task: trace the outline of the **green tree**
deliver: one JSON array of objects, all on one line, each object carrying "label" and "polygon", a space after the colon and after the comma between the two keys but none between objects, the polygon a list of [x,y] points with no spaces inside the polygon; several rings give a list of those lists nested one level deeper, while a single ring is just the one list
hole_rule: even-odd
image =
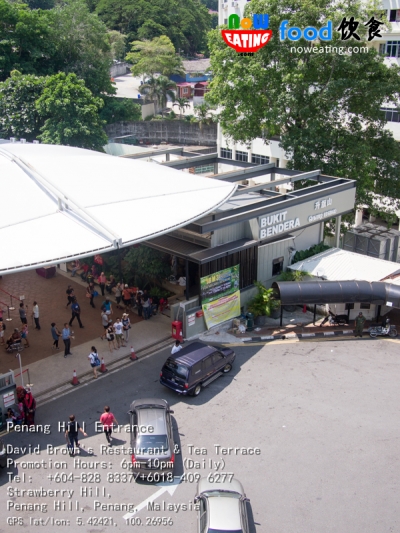
[{"label": "green tree", "polygon": [[63,3],[50,12],[53,18],[52,25],[54,33],[55,53],[52,59],[53,73],[60,71],[67,73],[73,73],[85,80],[86,86],[96,95],[103,93],[114,94],[115,90],[111,84],[109,70],[111,63],[110,45],[106,27],[95,14],[90,13],[85,0],[63,0]]},{"label": "green tree", "polygon": [[25,138],[29,141],[36,139],[40,133],[40,128],[45,124],[36,109],[35,102],[41,95],[45,84],[46,78],[32,75],[22,75],[19,71],[14,71],[11,76],[4,82],[0,83],[0,129],[3,137],[15,136],[19,138]]},{"label": "green tree", "polygon": [[[243,58],[225,44],[219,31],[210,32],[211,63],[213,74],[210,93],[205,97],[208,101],[220,107],[219,119],[223,129],[232,140],[246,143],[257,137],[270,138],[279,134],[282,148],[291,156],[290,167],[305,171],[317,168],[328,174],[357,180],[357,204],[371,204],[370,191],[374,190],[400,199],[400,148],[389,132],[384,130],[385,122],[380,108],[387,102],[397,102],[400,90],[398,66],[385,66],[383,58],[371,49],[366,53],[350,54],[348,46],[366,46],[364,22],[368,21],[372,13],[365,4],[350,0],[344,4],[329,0],[313,3],[305,0],[261,0],[254,0],[245,8],[247,13],[269,13],[269,27],[273,32],[273,39],[254,56]],[[358,30],[361,42],[353,40],[341,41],[339,32],[334,31],[331,45],[341,47],[341,53],[295,53],[292,46],[315,46],[320,43],[310,43],[301,39],[295,43],[286,40],[280,42],[278,29],[282,20],[289,20],[288,25],[303,28],[310,26],[321,27],[326,20],[333,20],[333,29],[338,27],[343,17],[351,17],[360,22]],[[380,21],[381,13],[375,12],[375,17]]]},{"label": "green tree", "polygon": [[194,112],[196,117],[199,124],[200,129],[202,129],[203,125],[207,125],[212,123],[216,121],[216,115],[212,112],[213,108],[208,102],[204,102],[194,107]]},{"label": "green tree", "polygon": [[157,78],[158,94],[158,99],[163,115],[163,111],[167,105],[168,97],[173,101],[175,100],[175,95],[174,90],[176,90],[176,83],[164,76],[160,76]]},{"label": "green tree", "polygon": [[108,124],[125,121],[138,121],[142,120],[142,114],[141,105],[135,103],[132,99],[103,96],[104,106],[100,112],[100,119],[105,121]]},{"label": "green tree", "polygon": [[143,245],[137,247],[131,247],[124,257],[124,278],[129,279],[134,275],[135,284],[143,289],[148,285],[154,282],[160,283],[171,274],[171,268],[168,255]]},{"label": "green tree", "polygon": [[5,0],[0,0],[0,81],[6,80],[12,70],[18,70],[24,74],[31,74],[44,75],[52,72],[50,59],[55,52],[55,46],[53,40],[53,34],[51,26],[51,11],[30,10],[26,4],[12,4]]},{"label": "green tree", "polygon": [[44,120],[44,125],[41,129],[42,133],[38,137],[43,143],[67,145],[101,151],[107,142],[107,137],[102,127],[104,123],[99,116],[99,111],[103,105],[102,99],[94,96],[86,86],[83,80],[78,79],[75,74],[60,73],[47,78],[42,94],[36,102],[36,107],[39,114]]},{"label": "green tree", "polygon": [[108,31],[108,36],[111,49],[111,55],[112,59],[117,60],[124,60],[126,53],[126,41],[127,37],[121,33],[115,30]]},{"label": "green tree", "polygon": [[174,102],[173,106],[178,106],[179,108],[180,115],[180,119],[182,119],[182,114],[185,109],[186,108],[190,107],[190,104],[188,99],[180,97],[179,97],[175,99],[175,104]]},{"label": "green tree", "polygon": [[95,94],[107,93],[112,95],[115,91],[110,80],[109,69],[111,62],[110,46],[106,28],[96,15],[90,13],[84,0],[65,0],[51,10],[29,9],[27,5],[18,3],[11,4],[6,0],[0,0],[0,81],[6,80],[12,70],[18,70],[23,74],[50,75],[59,72],[74,73],[85,81],[88,88]]},{"label": "green tree", "polygon": [[134,76],[147,75],[151,76],[157,73],[167,76],[172,74],[183,73],[182,61],[180,56],[176,55],[174,47],[170,39],[167,36],[163,35],[159,37],[156,37],[150,41],[135,41],[131,43],[132,50],[126,55],[126,60],[134,65],[131,70]]},{"label": "green tree", "polygon": [[138,0],[99,0],[96,11],[109,29],[117,30],[127,35],[130,41],[142,39],[149,40],[165,35],[169,37],[176,50],[181,50],[186,54],[193,55],[197,52],[202,52],[207,49],[206,38],[206,33],[211,27],[211,19],[207,8],[198,0]]},{"label": "green tree", "polygon": [[175,99],[175,94],[172,90],[176,90],[176,84],[168,78],[164,76],[155,77],[151,76],[141,87],[145,92],[145,100],[155,100],[161,108],[162,110],[166,107],[167,102],[169,97],[173,102]]}]

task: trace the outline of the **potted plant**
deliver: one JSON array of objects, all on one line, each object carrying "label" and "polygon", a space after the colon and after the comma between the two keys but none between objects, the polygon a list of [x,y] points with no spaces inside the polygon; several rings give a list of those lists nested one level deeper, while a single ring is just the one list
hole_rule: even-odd
[{"label": "potted plant", "polygon": [[250,302],[248,306],[248,311],[254,315],[255,321],[256,326],[265,326],[266,322],[266,318],[271,315],[271,302],[273,301],[273,297],[274,293],[273,289],[268,289],[259,282],[254,282],[258,290],[257,294],[253,298]]},{"label": "potted plant", "polygon": [[273,299],[272,301],[271,299],[271,318],[275,319],[279,318],[280,315],[281,301],[277,299]]}]

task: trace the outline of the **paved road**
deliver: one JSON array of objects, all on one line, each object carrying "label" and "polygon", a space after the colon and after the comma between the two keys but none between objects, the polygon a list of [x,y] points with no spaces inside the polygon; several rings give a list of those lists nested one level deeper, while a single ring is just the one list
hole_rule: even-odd
[{"label": "paved road", "polygon": [[[196,512],[192,509],[196,477],[216,472],[216,462],[223,460],[223,472],[232,473],[241,481],[251,502],[252,532],[285,533],[384,533],[400,531],[398,507],[400,478],[398,448],[400,436],[398,405],[400,400],[398,342],[362,340],[358,342],[305,343],[236,347],[237,359],[233,371],[214,382],[196,398],[181,398],[158,384],[159,369],[168,352],[163,351],[42,406],[38,410],[37,423],[50,424],[51,434],[8,434],[5,441],[14,446],[40,445],[39,455],[16,449],[13,458],[23,463],[9,471],[26,480],[9,482],[5,471],[1,472],[0,505],[2,509],[0,531],[22,531],[65,532],[69,529],[56,520],[67,521],[81,532],[141,531],[145,533],[163,530],[188,533],[196,531]],[[130,461],[129,455],[101,455],[104,435],[95,433],[94,424],[98,419],[105,403],[109,403],[119,423],[127,424],[129,403],[135,398],[146,396],[163,397],[169,401],[174,412],[175,438],[182,452],[177,458],[175,477],[185,476],[185,481],[164,487],[143,483],[126,483],[117,473],[128,474],[123,464]],[[57,422],[65,420],[72,411],[85,424],[89,438],[81,439],[85,446],[81,456],[74,459],[60,454],[65,448],[62,432],[57,432]],[[73,493],[35,497],[28,494],[17,496],[10,489],[41,489],[69,490]],[[127,510],[111,510],[110,504],[140,507],[140,511],[126,520]],[[114,453],[129,445],[129,435],[122,431],[115,442]],[[18,510],[21,504],[47,505],[47,509],[28,511]],[[21,519],[25,527],[7,525],[6,517]],[[261,448],[261,455],[244,455],[243,451],[255,447]],[[146,501],[160,504],[160,510],[141,504]],[[44,450],[50,444],[58,454],[48,455]],[[223,448],[241,448],[238,452],[223,453]],[[38,463],[38,468],[28,469],[28,461]],[[174,524],[154,526],[164,519]],[[96,501],[105,508],[95,510]],[[198,456],[194,447],[201,449]]]}]

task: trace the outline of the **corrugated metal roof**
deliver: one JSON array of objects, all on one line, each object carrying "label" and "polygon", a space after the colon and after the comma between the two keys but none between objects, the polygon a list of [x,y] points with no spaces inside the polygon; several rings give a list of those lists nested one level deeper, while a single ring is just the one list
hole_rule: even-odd
[{"label": "corrugated metal roof", "polygon": [[[337,248],[333,248],[302,261],[294,264],[288,267],[293,270],[299,270],[309,272],[312,276],[325,279],[330,281],[351,280],[380,281],[391,274],[400,271],[400,265],[397,263],[375,258],[361,254],[347,251]],[[389,282],[394,282],[394,280],[386,280]]]}]

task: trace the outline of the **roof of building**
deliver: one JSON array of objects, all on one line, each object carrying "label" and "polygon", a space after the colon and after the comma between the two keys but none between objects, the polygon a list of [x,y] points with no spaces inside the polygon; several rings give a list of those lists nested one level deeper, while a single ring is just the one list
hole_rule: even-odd
[{"label": "roof of building", "polygon": [[190,60],[182,61],[184,69],[186,73],[203,73],[207,72],[210,68],[210,58],[204,58],[206,59]]},{"label": "roof of building", "polygon": [[[213,211],[230,198],[236,189],[236,185],[218,180],[180,172],[174,169],[137,159],[115,157],[102,153],[73,147],[9,142],[0,145],[0,189],[2,193],[2,222],[0,226],[0,241],[7,252],[0,255],[0,275],[9,272],[26,270],[112,250],[147,240],[184,226]],[[112,185],[118,176],[118,188]],[[159,216],[149,216],[154,212]]]},{"label": "roof of building", "polygon": [[178,87],[182,87],[193,86],[193,83],[187,82],[178,82],[180,83],[176,83],[177,88]]},{"label": "roof of building", "polygon": [[[288,267],[292,270],[304,271],[309,273],[313,276],[330,281],[349,280],[381,281],[388,276],[396,272],[400,272],[400,264],[382,259],[375,258],[361,254],[347,251],[337,248],[332,248],[309,258],[291,265]],[[387,282],[394,282],[388,279]]]}]

